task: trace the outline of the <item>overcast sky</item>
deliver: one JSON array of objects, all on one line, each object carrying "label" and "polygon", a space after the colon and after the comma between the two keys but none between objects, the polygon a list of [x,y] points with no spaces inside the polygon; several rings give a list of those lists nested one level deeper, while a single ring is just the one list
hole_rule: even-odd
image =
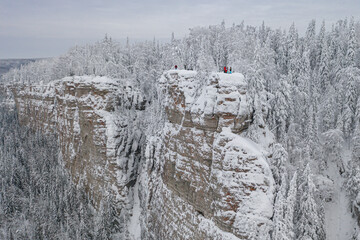
[{"label": "overcast sky", "polygon": [[338,19],[354,16],[357,21],[360,11],[360,5],[359,0],[243,0],[227,0],[223,1],[203,0],[184,0],[180,1],[164,0],[147,1],[143,0],[132,0],[126,1],[118,0],[0,0],[0,58],[21,58],[57,56],[67,51],[68,48],[77,44],[91,43],[103,38],[106,33],[115,39],[121,40],[127,37],[134,40],[139,39],[169,39],[173,31],[176,37],[181,37],[187,34],[189,28],[196,26],[206,26],[219,23],[224,19],[228,27],[233,23],[239,24],[243,19],[246,24],[259,26],[263,20],[267,25],[287,29],[294,21],[300,32],[304,32],[308,23],[312,19],[316,19],[319,25],[322,20],[326,20],[328,27]]}]

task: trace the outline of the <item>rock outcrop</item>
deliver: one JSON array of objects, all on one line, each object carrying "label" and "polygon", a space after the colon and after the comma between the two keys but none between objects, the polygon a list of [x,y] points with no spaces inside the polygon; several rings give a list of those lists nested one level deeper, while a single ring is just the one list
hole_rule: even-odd
[{"label": "rock outcrop", "polygon": [[139,162],[141,145],[137,144],[143,136],[132,124],[132,123],[144,109],[144,102],[138,91],[133,89],[132,85],[127,82],[114,80],[103,77],[69,77],[43,85],[33,85],[27,86],[23,85],[11,86],[19,116],[20,123],[28,125],[33,129],[45,132],[52,132],[58,135],[61,151],[65,165],[69,169],[75,183],[82,184],[91,195],[96,204],[109,189],[120,207],[122,207],[128,194],[129,187],[133,185],[137,176],[135,164]]},{"label": "rock outcrop", "polygon": [[[271,223],[274,183],[263,147],[246,138],[245,134],[252,121],[252,113],[248,105],[247,86],[242,74],[226,74],[218,73],[209,75],[188,71],[167,71],[158,82],[159,106],[154,107],[154,101],[145,110],[145,102],[139,90],[128,81],[113,80],[102,77],[68,77],[46,85],[32,86],[17,85],[11,87],[21,123],[45,132],[52,132],[58,135],[63,159],[75,182],[83,185],[93,197],[96,205],[108,191],[116,200],[120,214],[124,215],[122,225],[125,239],[137,235],[126,228],[128,222],[141,223],[142,239],[257,239],[268,236]],[[133,202],[142,207],[131,214]],[[160,109],[163,114],[154,113],[154,109]],[[159,133],[153,129],[160,124]],[[139,189],[138,194],[134,194],[134,189]],[[134,217],[141,216],[138,222]]]},{"label": "rock outcrop", "polygon": [[251,123],[251,114],[248,106],[246,92],[246,84],[241,74],[213,74],[207,82],[201,82],[194,72],[176,71],[170,71],[164,75],[160,82],[165,102],[164,107],[168,117],[162,134],[151,139],[147,149],[147,171],[148,175],[147,186],[150,190],[147,197],[146,207],[149,220],[146,224],[151,239],[261,239],[268,236],[271,223],[274,183],[270,169],[262,151],[262,147],[241,135]]}]

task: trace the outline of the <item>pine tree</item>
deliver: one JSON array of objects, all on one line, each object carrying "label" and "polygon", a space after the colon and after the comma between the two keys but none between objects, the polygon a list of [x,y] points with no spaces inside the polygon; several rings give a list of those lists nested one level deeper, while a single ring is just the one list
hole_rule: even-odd
[{"label": "pine tree", "polygon": [[323,134],[324,146],[324,155],[325,153],[324,159],[331,162],[335,162],[338,168],[341,173],[344,172],[344,166],[342,157],[341,152],[343,142],[344,144],[343,134],[340,130],[336,129],[335,129],[327,131]]},{"label": "pine tree", "polygon": [[277,185],[279,186],[283,184],[282,181],[283,180],[282,176],[284,176],[286,172],[286,165],[288,157],[288,155],[286,151],[282,146],[281,144],[275,144],[272,149],[272,156],[271,167],[273,175],[274,178]]},{"label": "pine tree", "polygon": [[300,70],[298,80],[298,87],[294,88],[293,98],[294,106],[294,116],[297,116],[298,122],[301,125],[303,137],[307,137],[305,135],[307,120],[310,116],[308,111],[310,107],[311,102],[310,93],[310,77],[311,79],[310,70],[310,61],[308,52],[304,52],[300,63]]},{"label": "pine tree", "polygon": [[304,239],[321,240],[327,238],[324,229],[324,214],[321,203],[318,204],[316,200],[316,187],[313,182],[312,178],[309,163],[306,167],[302,176],[303,181],[299,187],[300,198],[299,205],[299,211],[296,224],[297,228],[297,239]]},{"label": "pine tree", "polygon": [[334,97],[335,97],[335,91],[333,87],[331,86],[329,86],[326,96],[323,96],[327,99],[325,99],[321,108],[322,120],[322,131],[325,132],[335,127],[335,107],[336,105]]},{"label": "pine tree", "polygon": [[315,68],[316,64],[317,57],[316,42],[316,28],[315,30],[316,25],[316,21],[314,20],[312,20],[309,24],[306,32],[305,41],[305,51],[308,51],[309,56],[310,69],[312,70]]},{"label": "pine tree", "polygon": [[298,42],[298,34],[297,30],[295,26],[295,23],[291,23],[293,24],[290,26],[288,38],[288,42],[289,50],[293,50],[297,48]]},{"label": "pine tree", "polygon": [[274,84],[277,78],[276,73],[275,57],[275,53],[271,47],[271,36],[270,33],[263,44],[259,41],[257,43],[255,51],[255,58],[254,56],[255,64],[255,68],[260,71],[264,79],[264,87],[266,91],[272,93],[274,88]]},{"label": "pine tree", "polygon": [[272,239],[277,239],[281,240],[290,239],[292,238],[288,238],[288,227],[286,222],[285,222],[286,200],[286,190],[287,186],[285,173],[282,177],[280,188],[277,193],[274,208],[274,214],[273,218],[274,228],[272,235]]},{"label": "pine tree", "polygon": [[127,37],[126,42],[126,43],[123,55],[123,63],[127,68],[130,73],[133,73],[133,61],[134,63],[133,55],[132,50],[133,52],[130,42],[129,37]]},{"label": "pine tree", "polygon": [[248,87],[248,92],[249,102],[251,102],[249,111],[253,113],[253,123],[248,132],[247,133],[248,137],[252,139],[253,141],[258,142],[264,132],[265,128],[265,123],[264,118],[267,113],[268,109],[267,100],[267,93],[264,89],[264,79],[262,74],[260,70],[255,70],[256,68],[251,69],[247,75]]},{"label": "pine tree", "polygon": [[346,62],[346,66],[355,66],[355,50],[357,46],[355,32],[355,25],[354,20],[352,17],[350,23],[349,29],[350,27],[348,41],[347,45]]},{"label": "pine tree", "polygon": [[323,55],[323,50],[324,50],[323,46],[327,39],[326,38],[326,34],[325,21],[323,21],[321,25],[321,26],[317,40],[317,63],[321,62],[321,59]]},{"label": "pine tree", "polygon": [[205,43],[203,43],[203,45],[199,54],[198,65],[197,69],[201,70],[199,71],[204,71],[207,73],[211,73],[212,71],[216,71],[216,67],[214,63],[213,58],[207,52],[208,46],[207,48]]},{"label": "pine tree", "polygon": [[343,109],[342,113],[343,129],[344,133],[347,138],[351,137],[351,133],[352,133],[355,127],[355,118],[358,95],[357,83],[360,78],[360,71],[356,68],[351,66],[346,68],[339,72],[339,74],[341,77],[341,81],[343,88],[346,88],[342,91],[343,95]]},{"label": "pine tree", "polygon": [[355,111],[355,131],[360,129],[360,97],[358,97],[358,98]]},{"label": "pine tree", "polygon": [[328,88],[330,84],[330,78],[329,80],[330,75],[329,70],[329,53],[328,46],[325,39],[324,39],[321,46],[321,51],[319,67],[318,73],[321,89],[321,93],[324,93]]},{"label": "pine tree", "polygon": [[274,113],[276,121],[274,126],[276,126],[276,134],[278,141],[282,143],[284,145],[287,141],[286,136],[287,128],[289,124],[290,110],[290,106],[289,102],[291,98],[291,93],[289,84],[287,82],[286,78],[283,76],[279,81],[279,87],[276,89],[275,94],[275,98],[274,103],[272,108],[274,109]]},{"label": "pine tree", "polygon": [[285,225],[287,229],[286,231],[287,237],[287,239],[294,239],[295,237],[295,231],[294,220],[295,208],[297,197],[297,172],[295,172],[291,180],[290,185],[288,192],[286,202],[285,219]]},{"label": "pine tree", "polygon": [[352,210],[357,206],[357,202],[356,199],[358,198],[360,190],[360,167],[358,162],[352,162],[352,167],[351,165],[350,173],[346,182],[346,188],[348,192],[351,204],[351,208]]}]

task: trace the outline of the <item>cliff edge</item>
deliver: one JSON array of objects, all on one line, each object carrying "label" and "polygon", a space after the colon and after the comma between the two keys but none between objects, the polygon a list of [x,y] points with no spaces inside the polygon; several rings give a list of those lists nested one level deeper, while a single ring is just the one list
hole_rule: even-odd
[{"label": "cliff edge", "polygon": [[231,74],[215,73],[205,77],[191,71],[168,71],[160,80],[160,88],[163,95],[164,106],[167,118],[162,133],[149,138],[146,157],[148,177],[144,184],[149,190],[145,205],[148,217],[146,225],[150,239],[262,239],[268,236],[271,224],[274,185],[274,181],[264,153],[264,149],[244,136],[247,129],[251,122],[252,115],[249,110],[246,91],[247,87],[242,74]]},{"label": "cliff edge", "polygon": [[104,77],[83,76],[69,77],[43,85],[10,85],[21,123],[29,126],[35,130],[57,133],[63,159],[73,178],[74,182],[85,187],[97,205],[109,193],[116,203],[120,217],[124,239],[172,239],[259,239],[268,237],[271,226],[274,192],[274,182],[267,160],[266,146],[262,146],[245,137],[248,129],[252,123],[252,114],[247,93],[247,85],[242,74],[206,73],[197,73],[195,71],[173,70],[164,73],[157,83],[157,101],[146,101],[140,90],[129,81],[111,79]]}]

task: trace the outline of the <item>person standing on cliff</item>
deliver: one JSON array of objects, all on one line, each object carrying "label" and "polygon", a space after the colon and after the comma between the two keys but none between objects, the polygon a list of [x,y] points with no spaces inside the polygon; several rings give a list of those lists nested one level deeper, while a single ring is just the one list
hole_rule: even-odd
[{"label": "person standing on cliff", "polygon": [[175,70],[177,70],[177,65],[175,65]]},{"label": "person standing on cliff", "polygon": [[224,66],[224,73],[227,73],[227,68],[228,67]]},{"label": "person standing on cliff", "polygon": [[230,75],[232,72],[232,68],[230,66],[229,73]]}]

